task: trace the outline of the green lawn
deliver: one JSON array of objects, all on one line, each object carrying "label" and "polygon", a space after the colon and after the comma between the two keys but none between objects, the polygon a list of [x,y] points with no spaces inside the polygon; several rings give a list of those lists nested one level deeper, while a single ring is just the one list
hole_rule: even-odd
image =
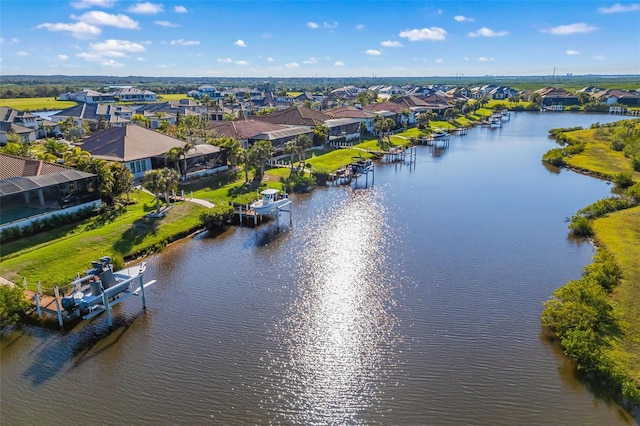
[{"label": "green lawn", "polygon": [[185,94],[158,94],[157,97],[158,101],[163,101],[161,102],[170,101],[175,101],[183,99],[188,99],[188,96]]},{"label": "green lawn", "polygon": [[72,101],[59,101],[52,97],[42,97],[40,98],[16,98],[0,99],[0,106],[6,106],[17,110],[24,111],[60,110],[69,108],[78,104]]},{"label": "green lawn", "polygon": [[612,359],[633,377],[637,383],[640,383],[640,261],[640,206],[635,208],[619,211],[602,218],[596,220],[593,225],[597,241],[613,254],[623,271],[623,279],[621,284],[615,288],[612,296],[615,313],[619,317],[623,332],[623,338],[613,340],[611,350]]},{"label": "green lawn", "polygon": [[[44,288],[65,284],[77,273],[88,269],[90,261],[106,255],[126,258],[143,252],[150,247],[160,248],[165,242],[186,231],[197,228],[199,224],[199,213],[206,208],[194,203],[181,203],[173,205],[163,219],[148,219],[143,216],[156,209],[153,197],[143,192],[135,192],[131,197],[138,202],[128,207],[126,213],[109,222],[103,223],[100,216],[72,227],[50,231],[49,235],[39,235],[3,245],[3,252],[12,254],[3,258],[0,264],[0,276],[19,283],[22,277],[26,277],[30,288],[35,288],[36,281],[40,280]],[[47,242],[46,237],[52,238]]]}]

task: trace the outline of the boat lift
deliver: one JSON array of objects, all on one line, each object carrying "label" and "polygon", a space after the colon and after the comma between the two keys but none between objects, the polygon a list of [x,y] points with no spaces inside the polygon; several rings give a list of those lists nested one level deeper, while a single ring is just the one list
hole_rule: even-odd
[{"label": "boat lift", "polygon": [[155,279],[144,284],[143,278],[146,267],[146,261],[139,265],[114,272],[110,257],[102,257],[99,262],[92,262],[93,269],[86,271],[84,277],[79,277],[71,283],[72,290],[70,295],[60,298],[58,286],[54,288],[57,314],[59,324],[62,328],[64,322],[63,309],[66,313],[66,319],[72,319],[79,318],[87,320],[105,312],[107,317],[107,323],[110,328],[113,324],[111,311],[112,307],[134,296],[141,297],[143,309],[146,309],[145,288],[155,283]]}]

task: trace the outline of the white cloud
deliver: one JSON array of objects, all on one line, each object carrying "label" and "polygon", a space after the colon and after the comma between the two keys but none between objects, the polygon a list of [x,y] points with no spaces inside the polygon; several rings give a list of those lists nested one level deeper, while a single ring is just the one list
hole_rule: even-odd
[{"label": "white cloud", "polygon": [[382,53],[378,50],[373,49],[369,49],[364,52],[367,54],[373,56],[380,56]]},{"label": "white cloud", "polygon": [[171,40],[169,44],[172,45],[190,46],[191,45],[198,45],[201,43],[198,41],[192,41],[181,39],[177,39],[175,40]]},{"label": "white cloud", "polygon": [[385,47],[403,47],[402,43],[401,43],[398,41],[393,41],[387,40],[389,41],[381,41],[380,44]]},{"label": "white cloud", "polygon": [[595,55],[591,57],[595,60],[596,60],[600,61],[605,59],[605,56],[603,55]]},{"label": "white cloud", "polygon": [[125,56],[125,53],[133,53],[144,52],[145,50],[143,45],[125,40],[110,39],[100,43],[92,43],[89,45],[92,51],[103,56],[118,57]]},{"label": "white cloud", "polygon": [[270,57],[268,57],[267,60],[269,62],[274,62],[275,60],[274,58]]},{"label": "white cloud", "polygon": [[68,59],[69,58],[68,55],[63,54],[59,54],[58,56],[57,54],[57,59],[59,60],[63,60],[63,61]]},{"label": "white cloud", "polygon": [[150,15],[159,13],[164,11],[163,4],[156,4],[149,2],[142,2],[129,7],[127,10],[132,13],[146,14]]},{"label": "white cloud", "polygon": [[75,2],[71,2],[72,7],[79,9],[84,9],[94,7],[98,7],[109,8],[114,6],[116,0],[83,0]]},{"label": "white cloud", "polygon": [[317,63],[317,59],[313,57],[310,58],[301,62],[305,63],[303,64],[315,64]]},{"label": "white cloud", "polygon": [[168,21],[155,21],[154,23],[157,25],[169,28],[176,28],[181,26],[178,24],[174,24]]},{"label": "white cloud", "polygon": [[323,22],[324,29],[325,28],[330,29],[334,29],[338,27],[338,24],[335,20],[333,24],[332,24],[325,22]]},{"label": "white cloud", "polygon": [[111,60],[101,62],[101,65],[107,67],[115,68],[122,67],[125,65],[112,59],[109,59]]},{"label": "white cloud", "polygon": [[447,33],[443,28],[435,27],[428,28],[416,29],[402,31],[399,34],[400,37],[406,38],[410,41],[420,41],[425,40],[440,41],[444,40]]},{"label": "white cloud", "polygon": [[363,24],[357,24],[356,27],[357,30],[363,30],[365,27],[365,25]]},{"label": "white cloud", "polygon": [[336,61],[334,64],[334,66],[336,66],[340,67],[345,65],[344,62],[340,61]]},{"label": "white cloud", "polygon": [[474,32],[470,32],[468,33],[469,37],[500,37],[508,35],[510,33],[507,31],[494,31],[486,27],[481,27],[478,31]]},{"label": "white cloud", "polygon": [[287,68],[298,68],[300,65],[296,62],[292,62],[284,65]]},{"label": "white cloud", "polygon": [[71,18],[89,24],[100,26],[112,26],[117,28],[130,29],[140,29],[138,22],[123,14],[111,14],[100,11],[90,11],[79,16],[71,15]]},{"label": "white cloud", "polygon": [[231,63],[233,62],[231,58],[218,58],[217,61],[223,63]]},{"label": "white cloud", "polygon": [[443,61],[443,59],[439,58],[438,58],[434,61],[437,63],[442,63]]},{"label": "white cloud", "polygon": [[52,31],[66,31],[70,33],[73,37],[81,39],[89,38],[97,36],[101,34],[101,31],[99,27],[82,22],[78,22],[73,24],[59,23],[54,24],[52,23],[44,23],[37,26],[36,28],[43,28]]},{"label": "white cloud", "polygon": [[575,24],[563,25],[559,26],[541,30],[541,32],[550,34],[555,35],[568,35],[576,33],[585,33],[592,32],[598,28],[584,23],[573,23]]},{"label": "white cloud", "polygon": [[462,15],[458,15],[454,17],[454,20],[458,22],[474,22],[475,20],[475,18],[470,17],[466,17]]},{"label": "white cloud", "polygon": [[103,58],[102,56],[98,54],[85,52],[82,52],[75,55],[77,57],[84,59],[88,61],[97,62],[102,60]]},{"label": "white cloud", "polygon": [[233,44],[240,47],[247,47],[246,44],[243,40],[239,39]]},{"label": "white cloud", "polygon": [[468,57],[464,57],[464,61],[468,61],[467,62],[471,59]]},{"label": "white cloud", "polygon": [[267,39],[273,37],[273,34],[269,33],[265,33],[267,32],[263,33],[262,33],[261,37],[265,39]]},{"label": "white cloud", "polygon": [[20,51],[15,54],[18,56],[28,56],[29,54],[28,52],[24,51]]},{"label": "white cloud", "polygon": [[317,23],[313,22],[312,23],[311,21],[306,24],[309,28],[314,29],[319,28],[319,25]]},{"label": "white cloud", "polygon": [[478,58],[478,61],[483,62],[489,62],[494,61],[494,58],[492,57],[486,57],[482,56]]},{"label": "white cloud", "polygon": [[612,13],[628,12],[635,11],[640,11],[640,4],[630,4],[624,5],[620,3],[616,3],[610,7],[603,7],[598,9],[599,12],[607,14]]},{"label": "white cloud", "polygon": [[174,7],[174,12],[177,13],[186,13],[189,11],[183,6],[179,5]]},{"label": "white cloud", "polygon": [[235,60],[235,64],[240,65],[249,65],[249,62],[244,60],[237,60],[236,62]]},{"label": "white cloud", "polygon": [[566,50],[565,53],[567,55],[579,55],[580,53],[579,51],[570,49],[568,50]]}]

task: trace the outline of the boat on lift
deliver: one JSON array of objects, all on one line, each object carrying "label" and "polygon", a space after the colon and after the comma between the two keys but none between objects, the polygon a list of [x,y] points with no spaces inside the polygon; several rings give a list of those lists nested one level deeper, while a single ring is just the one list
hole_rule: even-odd
[{"label": "boat on lift", "polygon": [[288,197],[288,194],[284,193],[280,194],[280,190],[269,188],[261,191],[262,198],[254,202],[249,207],[254,210],[256,214],[266,214],[279,209],[291,203]]},{"label": "boat on lift", "polygon": [[[146,310],[146,304],[144,289],[155,282],[155,280],[143,284],[143,276],[146,269],[146,261],[139,265],[114,272],[111,257],[106,256],[97,261],[91,261],[92,268],[86,271],[83,276],[78,278],[71,283],[72,290],[70,295],[62,297],[61,304],[66,314],[66,318],[70,320],[75,318],[90,319],[106,311],[108,325],[112,326],[111,307],[133,296],[141,296],[143,306]],[[59,312],[59,320],[62,320],[61,312]]]}]

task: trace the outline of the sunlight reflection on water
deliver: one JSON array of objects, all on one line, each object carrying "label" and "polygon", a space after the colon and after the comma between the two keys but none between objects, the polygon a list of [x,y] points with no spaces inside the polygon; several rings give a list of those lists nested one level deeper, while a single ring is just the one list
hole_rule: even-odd
[{"label": "sunlight reflection on water", "polygon": [[297,300],[291,304],[290,311],[276,338],[282,346],[282,353],[272,359],[274,375],[283,379],[275,383],[273,406],[282,407],[280,415],[288,422],[299,424],[327,423],[334,424],[364,422],[359,416],[364,408],[376,410],[377,396],[393,362],[394,330],[397,320],[389,311],[394,302],[392,292],[396,283],[385,262],[384,247],[389,237],[389,229],[382,204],[375,190],[351,192],[342,202],[336,201],[329,210],[320,214],[309,226],[320,224],[316,229],[301,230],[305,240],[296,267],[299,271]]}]

